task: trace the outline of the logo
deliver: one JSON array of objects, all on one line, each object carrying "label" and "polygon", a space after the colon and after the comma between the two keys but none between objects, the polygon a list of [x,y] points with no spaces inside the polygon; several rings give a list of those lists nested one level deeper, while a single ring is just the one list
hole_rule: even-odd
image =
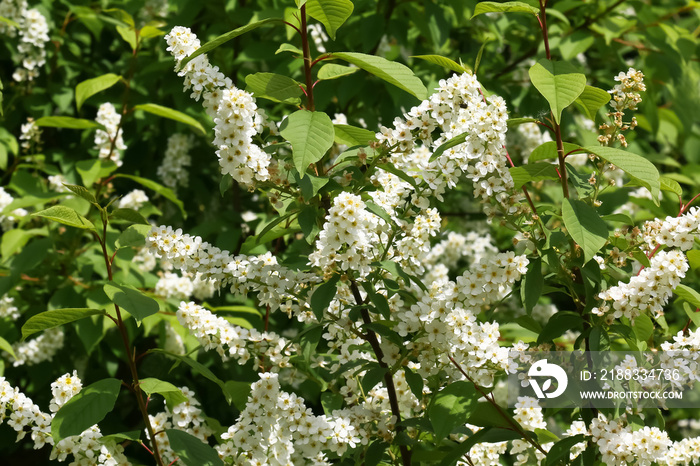
[{"label": "logo", "polygon": [[[568,384],[568,378],[566,373],[558,364],[550,363],[545,359],[538,361],[532,365],[528,371],[529,382],[538,398],[555,398],[564,393]],[[557,385],[556,389],[550,393],[547,392],[552,386],[552,379],[556,380]],[[541,378],[547,377],[541,387],[535,378]]]}]

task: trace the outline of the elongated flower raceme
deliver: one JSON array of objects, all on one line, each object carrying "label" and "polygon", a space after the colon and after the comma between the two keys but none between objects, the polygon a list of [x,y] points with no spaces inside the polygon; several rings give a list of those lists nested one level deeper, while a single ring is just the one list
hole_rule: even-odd
[{"label": "elongated flower raceme", "polygon": [[[252,185],[269,180],[273,162],[270,156],[257,145],[253,143],[253,137],[261,132],[266,124],[264,111],[258,109],[255,100],[251,94],[235,87],[230,79],[224,76],[218,68],[210,64],[206,54],[202,54],[185,65],[177,74],[185,79],[185,90],[192,90],[191,96],[196,100],[203,98],[203,104],[209,116],[215,121],[215,135],[214,144],[222,173],[231,175],[238,182],[245,185]],[[168,49],[176,59],[176,71],[180,66],[181,60],[190,55],[200,47],[199,39],[188,28],[176,26],[164,37],[168,44]]]}]

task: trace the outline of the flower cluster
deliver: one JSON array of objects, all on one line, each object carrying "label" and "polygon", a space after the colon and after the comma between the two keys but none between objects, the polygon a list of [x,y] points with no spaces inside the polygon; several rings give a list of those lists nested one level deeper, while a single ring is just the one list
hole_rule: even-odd
[{"label": "flower cluster", "polygon": [[260,380],[252,384],[247,404],[236,423],[221,436],[226,442],[216,447],[220,457],[225,461],[232,461],[236,464],[301,464],[330,465],[325,453],[327,451],[341,455],[349,448],[368,443],[367,439],[359,436],[359,430],[348,417],[343,416],[341,411],[335,411],[330,415],[314,415],[311,410],[305,406],[303,399],[292,393],[281,390],[277,373],[260,373]]},{"label": "flower cluster", "polygon": [[[148,415],[154,431],[157,445],[160,453],[167,464],[173,464],[177,462],[178,456],[171,448],[168,436],[164,431],[167,429],[177,429],[188,433],[206,443],[208,439],[213,433],[202,413],[199,402],[195,397],[194,392],[187,387],[178,387],[187,400],[173,406],[171,410],[166,406],[164,411],[154,415]],[[146,429],[146,435],[148,438],[148,432]]]},{"label": "flower cluster", "polygon": [[28,213],[25,209],[19,208],[13,210],[10,214],[2,215],[1,212],[11,204],[14,199],[11,194],[6,191],[3,187],[0,187],[0,225],[4,231],[8,231],[12,229],[17,221],[18,217],[25,217]]},{"label": "flower cluster", "polygon": [[538,124],[531,122],[529,123],[525,123],[517,126],[516,139],[517,140],[516,145],[520,150],[523,163],[527,163],[530,155],[534,149],[547,142],[552,141],[550,134],[547,132],[542,132]]},{"label": "flower cluster", "polygon": [[177,133],[172,135],[168,138],[166,151],[162,163],[158,168],[157,173],[159,177],[165,185],[175,190],[180,186],[187,187],[189,182],[189,173],[188,168],[192,162],[189,153],[194,144],[194,136]]},{"label": "flower cluster", "polygon": [[[206,55],[202,54],[185,65],[177,74],[185,79],[185,90],[192,89],[192,97],[197,100],[203,96],[205,110],[213,118],[215,125],[215,138],[213,142],[220,165],[222,173],[231,175],[238,182],[245,185],[253,185],[256,181],[261,182],[270,180],[271,158],[260,147],[253,143],[253,137],[262,131],[266,123],[264,111],[259,110],[252,95],[233,86],[232,81],[221,73],[218,68],[210,64]],[[176,70],[180,67],[181,61],[200,47],[199,39],[187,28],[176,26],[164,37],[168,44],[168,49],[176,59]]]},{"label": "flower cluster", "polygon": [[606,146],[616,139],[620,142],[622,146],[627,147],[627,142],[625,136],[620,132],[630,129],[634,129],[637,125],[636,118],[632,118],[631,122],[627,123],[623,122],[622,118],[626,109],[637,110],[637,106],[642,100],[639,92],[646,90],[643,73],[630,67],[627,73],[621,72],[615,78],[620,84],[615,85],[613,89],[608,92],[613,96],[610,104],[613,109],[613,111],[606,114],[611,120],[612,124],[603,123],[599,128],[602,133],[598,138],[600,144]]},{"label": "flower cluster", "polygon": [[104,439],[97,425],[93,425],[80,434],[62,439],[56,445],[51,435],[51,421],[60,407],[81,391],[82,383],[75,370],[72,374],[64,374],[51,384],[52,398],[50,402],[50,413],[45,413],[18,389],[7,382],[4,377],[0,377],[0,424],[7,419],[7,424],[18,433],[17,442],[30,433],[35,449],[49,445],[53,446],[50,459],[62,462],[67,460],[70,454],[76,460],[70,464],[76,465],[125,466],[131,465],[123,454],[123,447],[116,444],[114,439]]},{"label": "flower cluster", "polygon": [[676,247],[684,251],[691,249],[694,245],[695,237],[700,232],[700,208],[696,207],[691,207],[688,212],[681,216],[677,217],[668,216],[665,220],[656,219],[645,223],[643,230],[643,237],[650,249],[663,245],[671,247]]},{"label": "flower cluster", "polygon": [[45,331],[40,335],[34,339],[19,343],[13,344],[13,350],[17,359],[13,362],[13,366],[28,365],[32,365],[52,360],[58,351],[63,348],[65,335],[63,329],[56,327]]},{"label": "flower cluster", "polygon": [[464,235],[452,231],[448,233],[446,238],[433,246],[427,256],[423,259],[424,263],[433,265],[438,263],[450,269],[456,267],[459,261],[463,259],[470,263],[479,262],[498,252],[490,235],[486,234],[481,234],[475,231],[471,231]]},{"label": "flower cluster", "polygon": [[6,18],[18,24],[17,28],[10,23],[0,22],[0,33],[4,33],[11,37],[15,37],[19,33],[19,43],[17,48],[22,66],[17,68],[13,74],[13,79],[19,82],[31,81],[39,76],[39,70],[46,62],[46,54],[45,45],[50,39],[48,35],[48,24],[46,18],[36,9],[28,9],[27,0],[1,0],[0,5],[0,17]]},{"label": "flower cluster", "polygon": [[118,203],[118,208],[127,208],[137,210],[139,209],[150,200],[144,191],[139,189],[134,189],[121,198]]},{"label": "flower cluster", "polygon": [[[253,356],[262,359],[265,365],[274,369],[289,367],[289,359],[292,348],[288,347],[288,342],[273,332],[260,332],[255,329],[248,329],[229,323],[225,318],[216,316],[202,307],[192,302],[182,302],[178,308],[177,315],[178,321],[196,337],[207,351],[213,349],[224,359],[233,358],[243,365]],[[258,367],[260,360],[256,359],[253,364]]]},{"label": "flower cluster", "polygon": [[42,134],[42,130],[32,118],[28,118],[26,123],[21,125],[21,133],[19,137],[21,144],[22,151],[26,154],[39,153],[42,151],[42,142],[41,138]]},{"label": "flower cluster", "polygon": [[[239,296],[245,296],[250,292],[258,292],[258,302],[263,306],[269,306],[272,311],[278,309],[282,303],[295,298],[307,283],[319,281],[314,275],[291,270],[278,264],[276,259],[270,252],[256,256],[239,255],[234,257],[230,252],[217,248],[197,237],[183,234],[180,229],[174,231],[171,227],[161,226],[152,229],[147,238],[147,246],[152,253],[172,262],[174,266],[183,272],[195,275],[201,280],[212,281],[218,286],[229,285],[232,293]],[[298,305],[290,305],[290,309],[305,313]]]},{"label": "flower cluster", "polygon": [[60,174],[55,174],[57,175],[52,175],[47,178],[49,184],[49,188],[54,191],[60,193],[69,192],[70,190],[63,185],[65,184],[69,184],[68,180],[66,179],[64,175]]},{"label": "flower cluster", "polygon": [[633,321],[636,317],[645,312],[649,312],[659,316],[663,315],[663,307],[668,301],[672,294],[674,288],[679,285],[689,267],[687,260],[683,253],[677,250],[670,250],[657,252],[650,260],[650,266],[641,270],[637,276],[632,277],[628,283],[621,283],[600,293],[598,297],[604,301],[602,305],[592,309],[593,313],[602,316],[607,315],[611,318],[616,319],[624,316]]},{"label": "flower cluster", "polygon": [[[446,187],[454,187],[463,172],[474,184],[474,196],[485,201],[493,198],[505,208],[512,203],[509,192],[514,185],[507,167],[507,155],[504,148],[507,114],[504,100],[500,96],[484,97],[481,92],[480,85],[475,76],[467,72],[439,82],[437,92],[404,115],[404,119],[398,118],[394,120],[394,128],[381,127],[381,131],[377,135],[378,140],[397,150],[390,159],[396,167],[418,180],[422,180],[439,200]],[[400,197],[407,195],[411,186],[406,182],[398,182],[392,176],[376,177],[386,193],[395,193]],[[447,150],[434,161],[430,161],[432,152],[443,143],[459,135],[464,135],[465,142]],[[432,133],[439,127],[442,135],[433,141]],[[417,145],[419,139],[423,144]]]},{"label": "flower cluster", "polygon": [[14,298],[6,295],[4,295],[0,300],[0,318],[8,318],[12,320],[16,320],[20,317],[20,313],[18,308],[14,304]]},{"label": "flower cluster", "polygon": [[496,371],[505,369],[508,365],[508,349],[499,345],[498,340],[500,335],[498,323],[477,323],[476,315],[481,309],[502,299],[509,293],[512,286],[527,270],[528,260],[523,256],[515,256],[512,252],[498,254],[490,261],[484,260],[476,263],[454,282],[447,280],[433,282],[427,292],[422,295],[418,302],[407,309],[403,308],[397,310],[398,323],[393,329],[402,336],[423,330],[425,334],[407,345],[416,352],[419,364],[417,372],[425,378],[444,370],[458,380],[463,377],[450,360],[448,355],[481,386],[491,386]]},{"label": "flower cluster", "polygon": [[[513,416],[516,421],[526,430],[533,431],[536,429],[547,429],[542,410],[537,399],[525,396],[526,397],[518,397]],[[516,456],[515,465],[537,464],[545,458],[544,454],[538,450],[535,450],[527,441],[514,439],[510,453]],[[543,449],[548,450],[554,444],[550,442],[541,445]]]},{"label": "flower cluster", "polygon": [[641,466],[649,466],[656,463],[662,463],[672,442],[669,438],[667,433],[662,431],[655,427],[644,427],[639,430],[632,430],[631,426],[625,425],[624,418],[616,420],[609,420],[600,412],[597,418],[593,419],[590,428],[590,432],[602,455],[602,460],[604,464],[612,466],[624,466],[631,463]]},{"label": "flower cluster", "polygon": [[115,108],[112,103],[107,102],[100,105],[97,113],[96,122],[103,125],[107,130],[97,129],[95,135],[95,149],[99,150],[99,158],[108,159],[114,161],[118,166],[122,166],[121,155],[120,151],[126,150],[127,146],[124,143],[122,137],[122,130],[120,126],[121,119],[121,115],[117,113]]},{"label": "flower cluster", "polygon": [[155,294],[163,298],[171,298],[183,300],[188,299],[193,296],[200,301],[204,300],[213,296],[216,290],[215,283],[209,280],[203,280],[198,277],[192,278],[191,274],[184,274],[181,276],[171,272],[165,272],[155,285]]},{"label": "flower cluster", "polygon": [[320,23],[314,23],[308,25],[308,31],[311,38],[316,48],[319,53],[326,53],[325,44],[329,39],[322,27]]},{"label": "flower cluster", "polygon": [[364,277],[372,270],[371,263],[378,259],[379,251],[378,247],[382,240],[380,227],[385,224],[384,220],[366,210],[365,204],[359,196],[344,191],[334,198],[333,204],[329,210],[323,229],[320,233],[314,251],[309,257],[309,264],[322,268],[324,275],[328,276],[337,271],[356,271],[360,277]]},{"label": "flower cluster", "polygon": [[[506,453],[508,445],[507,441],[493,443],[487,442],[478,443],[471,447],[466,457],[469,458],[469,463],[461,460],[457,462],[457,466],[467,466],[471,465],[490,466],[501,466],[501,456]],[[472,435],[483,429],[480,427],[466,424],[467,428],[472,431]],[[458,437],[454,439],[463,442],[469,438],[465,434]]]}]

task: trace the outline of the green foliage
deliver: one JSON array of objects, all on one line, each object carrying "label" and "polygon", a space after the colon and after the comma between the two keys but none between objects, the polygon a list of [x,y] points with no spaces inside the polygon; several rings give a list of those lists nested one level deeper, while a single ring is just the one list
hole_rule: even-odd
[{"label": "green foliage", "polygon": [[118,379],[108,378],[94,383],[84,388],[60,408],[51,422],[51,435],[56,443],[67,437],[80,434],[86,429],[103,420],[108,413],[112,411],[120,391],[121,383]]},{"label": "green foliage", "polygon": [[534,65],[528,71],[532,84],[545,98],[549,102],[552,113],[557,124],[560,123],[562,111],[576,101],[582,94],[586,87],[586,78],[584,74],[580,73],[570,64],[566,62],[552,61],[545,59],[541,59]]}]

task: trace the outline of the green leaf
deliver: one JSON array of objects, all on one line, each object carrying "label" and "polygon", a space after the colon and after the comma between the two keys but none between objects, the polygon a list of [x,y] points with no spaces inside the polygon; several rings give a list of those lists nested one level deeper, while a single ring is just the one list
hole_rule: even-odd
[{"label": "green leaf", "polygon": [[[556,141],[549,141],[542,144],[533,150],[528,159],[529,163],[531,163],[542,160],[551,159],[558,159],[557,146]],[[581,149],[579,145],[563,142],[564,154],[566,154],[577,149]]]},{"label": "green leaf", "polygon": [[318,191],[331,180],[327,177],[319,177],[310,174],[306,174],[298,183],[301,189],[302,195],[307,202],[317,195]]},{"label": "green leaf", "polygon": [[552,466],[556,464],[560,461],[568,461],[571,450],[577,443],[584,442],[587,437],[583,434],[580,434],[562,439],[555,443],[549,450],[546,459],[546,466]]},{"label": "green leaf", "polygon": [[160,29],[153,26],[147,25],[142,27],[139,33],[139,37],[142,39],[147,39],[155,37],[159,37],[165,35],[166,33]]},{"label": "green leaf", "polygon": [[322,112],[313,112],[306,110],[298,110],[283,121],[279,131],[283,138],[292,144],[294,165],[302,178],[310,165],[322,159],[326,152],[333,145],[334,137],[334,128],[329,116]]},{"label": "green leaf", "polygon": [[114,178],[124,178],[132,180],[153,191],[161,195],[175,204],[180,210],[184,218],[187,218],[186,212],[182,201],[178,199],[174,192],[169,188],[149,179],[131,175],[123,174],[115,174]]},{"label": "green leaf", "polygon": [[522,280],[521,287],[521,298],[526,311],[529,314],[534,306],[536,305],[542,293],[544,282],[541,269],[541,258],[530,259],[528,270]]},{"label": "green leaf", "polygon": [[323,65],[319,70],[317,76],[317,80],[329,80],[336,79],[340,77],[349,75],[354,73],[359,70],[359,68],[328,63]]},{"label": "green leaf", "polygon": [[531,81],[535,87],[545,98],[549,103],[557,125],[560,123],[562,111],[573,103],[582,93],[585,89],[586,85],[586,78],[584,74],[578,72],[575,67],[566,62],[551,61],[546,59],[541,59],[529,69],[529,74]]},{"label": "green leaf", "polygon": [[687,258],[690,266],[692,270],[696,270],[700,269],[700,251],[696,250],[689,250],[691,251],[687,251]]},{"label": "green leaf", "polygon": [[256,98],[263,98],[277,102],[289,103],[298,107],[301,103],[301,96],[304,95],[300,83],[286,76],[273,73],[261,73],[247,75],[245,81],[247,85],[246,90],[253,93]]},{"label": "green leaf", "polygon": [[80,197],[92,203],[97,203],[97,201],[93,194],[86,188],[82,186],[76,185],[66,184],[62,184],[71,191]]},{"label": "green leaf", "polygon": [[414,395],[419,401],[423,399],[423,393],[424,381],[422,376],[413,371],[409,367],[404,366],[403,368],[406,381],[408,385]]},{"label": "green leaf", "polygon": [[700,293],[689,287],[685,285],[680,284],[674,289],[674,293],[680,298],[683,299],[696,308],[700,308]]},{"label": "green leaf", "polygon": [[562,335],[569,330],[582,330],[584,322],[582,317],[578,313],[571,311],[560,311],[552,316],[538,335],[537,342],[539,344],[552,341]]},{"label": "green leaf", "polygon": [[463,381],[458,381],[450,384],[436,394],[434,396],[428,408],[428,417],[438,438],[442,439],[452,432],[455,427],[464,425],[475,407],[478,399],[481,395],[476,390],[475,386],[471,382]]},{"label": "green leaf", "polygon": [[555,442],[559,441],[559,437],[554,434],[546,429],[537,428],[533,430],[537,436],[538,440],[541,444],[546,443]]},{"label": "green leaf", "polygon": [[282,43],[279,47],[275,54],[278,54],[284,52],[289,52],[300,55],[301,56],[303,55],[303,51],[297,47],[291,44],[287,43]]},{"label": "green leaf", "polygon": [[79,214],[71,208],[59,205],[57,205],[33,214],[31,215],[45,218],[70,226],[82,229],[95,229],[94,225],[87,219]]},{"label": "green leaf", "polygon": [[168,382],[153,378],[140,379],[139,387],[149,396],[155,393],[162,395],[165,399],[168,408],[172,410],[174,406],[188,401],[188,399],[179,388]]},{"label": "green leaf", "polygon": [[406,66],[398,63],[387,60],[381,57],[359,53],[343,52],[333,52],[330,58],[338,58],[353,64],[364,70],[409,93],[421,100],[427,99],[428,92],[421,80]]},{"label": "green leaf", "polygon": [[0,350],[4,351],[11,355],[16,361],[17,357],[12,346],[8,341],[1,337],[0,338]]},{"label": "green leaf", "polygon": [[336,32],[350,16],[353,11],[354,7],[353,3],[349,0],[307,0],[306,5],[306,11],[308,15],[322,23],[331,39],[335,42]]},{"label": "green leaf", "polygon": [[654,326],[652,321],[650,317],[645,314],[641,314],[634,319],[633,330],[636,337],[638,341],[647,341],[652,335],[654,330]]},{"label": "green leaf", "polygon": [[226,396],[229,396],[233,404],[239,411],[243,411],[246,406],[248,398],[251,392],[251,383],[238,381],[227,381],[224,383],[226,394]]},{"label": "green leaf", "polygon": [[556,169],[556,166],[550,163],[541,162],[539,163],[528,163],[530,164],[514,167],[510,167],[509,170],[513,179],[515,189],[520,189],[525,184],[531,181],[538,181],[547,179],[552,180],[558,180],[559,176]]},{"label": "green leaf", "polygon": [[79,112],[83,104],[89,97],[109,88],[121,80],[120,76],[112,73],[108,73],[101,76],[83,81],[76,86],[75,91],[76,105]]},{"label": "green leaf", "polygon": [[313,294],[310,301],[311,308],[318,321],[322,321],[324,312],[328,307],[336,294],[337,286],[340,276],[335,273],[332,278],[318,287]]},{"label": "green leaf", "polygon": [[53,328],[97,314],[104,315],[104,311],[96,309],[82,308],[66,308],[64,309],[57,309],[43,312],[35,315],[28,319],[26,323],[22,326],[22,340],[33,334],[48,329]]},{"label": "green leaf", "polygon": [[464,143],[468,135],[466,132],[458,135],[452,138],[441,145],[437,148],[431,156],[429,160],[432,162],[438,158],[447,150],[460,144]]},{"label": "green leaf", "polygon": [[696,327],[696,328],[700,328],[700,312],[697,311],[698,307],[694,308],[692,307],[686,302],[683,306],[685,312],[688,317],[693,323]]},{"label": "green leaf", "polygon": [[[491,427],[506,428],[510,429],[515,421],[510,414],[505,411],[501,411],[489,402],[479,402],[473,410],[467,422],[470,424],[482,427]],[[530,316],[521,316],[525,318]]]},{"label": "green leaf", "polygon": [[120,22],[131,27],[135,27],[135,22],[133,18],[129,13],[122,9],[116,8],[111,8],[103,10],[103,11],[111,16],[115,18]]},{"label": "green leaf", "polygon": [[377,264],[389,272],[395,277],[399,277],[403,279],[407,287],[412,280],[416,285],[418,285],[423,291],[427,292],[428,291],[426,287],[421,280],[415,277],[408,274],[401,268],[399,264],[393,261],[389,260],[385,260],[377,263]]},{"label": "green leaf", "polygon": [[388,370],[388,368],[380,367],[375,367],[366,372],[361,381],[361,386],[363,393],[367,393],[374,388],[377,384],[381,382]]},{"label": "green leaf", "polygon": [[76,169],[80,175],[85,186],[90,187],[93,185],[96,180],[103,178],[109,175],[117,169],[117,165],[111,160],[97,159],[92,159],[90,160],[84,160],[76,163]]},{"label": "green leaf", "polygon": [[481,2],[476,5],[474,12],[471,18],[472,19],[477,16],[486,13],[499,12],[528,13],[536,16],[540,13],[538,9],[526,3],[514,1],[515,2],[505,2],[501,3],[495,2]]},{"label": "green leaf", "polygon": [[151,225],[145,217],[135,210],[127,208],[117,208],[110,214],[110,218],[124,220],[131,223],[138,224],[147,225]]},{"label": "green leaf", "polygon": [[602,89],[587,85],[586,85],[583,91],[575,101],[577,105],[588,118],[594,121],[597,113],[600,108],[608,103],[611,97],[609,93]]},{"label": "green leaf", "polygon": [[331,416],[332,412],[341,408],[345,399],[340,394],[334,393],[328,391],[321,394],[320,399],[322,406],[326,415]]},{"label": "green leaf", "polygon": [[32,237],[39,235],[44,236],[48,236],[48,229],[45,228],[24,230],[22,229],[14,229],[4,232],[0,241],[0,254],[5,261],[8,258],[21,250]]},{"label": "green leaf", "polygon": [[[4,23],[11,26],[15,28],[19,28],[20,26],[18,23],[12,20],[5,17],[0,16],[0,22]],[[1,86],[0,89],[2,89]]]},{"label": "green leaf", "polygon": [[51,434],[56,443],[65,438],[80,434],[87,429],[101,421],[113,409],[121,387],[121,381],[113,378],[107,378],[94,383],[84,388],[59,409],[51,423]]},{"label": "green leaf", "polygon": [[145,295],[140,291],[133,287],[111,283],[104,284],[103,290],[112,302],[131,314],[136,320],[140,321],[147,317],[156,313],[159,311],[159,306],[157,301]]},{"label": "green leaf", "polygon": [[202,125],[197,120],[182,112],[156,104],[150,103],[134,106],[134,110],[141,110],[145,112],[186,124],[194,128],[202,134],[205,134],[206,132]]},{"label": "green leaf", "polygon": [[177,455],[180,461],[187,466],[225,466],[219,457],[217,451],[198,438],[184,431],[175,429],[166,429],[165,432],[170,442],[170,446]]},{"label": "green leaf", "polygon": [[579,200],[564,199],[562,207],[562,215],[564,223],[569,233],[576,243],[581,247],[584,254],[584,262],[590,260],[603,246],[607,241],[609,231],[606,223],[600,217],[594,208]]},{"label": "green leaf", "polygon": [[266,24],[273,22],[277,22],[282,23],[283,19],[273,18],[268,18],[238,28],[223,34],[210,41],[203,45],[198,49],[179,63],[178,69],[183,69],[191,60],[200,55],[207,53],[217,47],[231,40],[240,35]]},{"label": "green leaf", "polygon": [[533,118],[509,118],[506,123],[509,128],[512,127],[527,123],[532,123],[537,122],[540,120]]},{"label": "green leaf", "polygon": [[468,70],[451,59],[440,55],[415,55],[410,58],[417,58],[443,67],[444,68],[451,70],[459,74],[469,71]]},{"label": "green leaf", "polygon": [[93,129],[97,128],[105,130],[104,126],[95,122],[95,121],[64,116],[48,116],[37,119],[35,123],[36,126],[45,127],[67,128],[72,129]]},{"label": "green leaf", "polygon": [[135,224],[130,226],[122,232],[115,242],[115,248],[134,247],[140,247],[145,245],[146,238],[150,231],[151,227],[150,225]]},{"label": "green leaf", "polygon": [[656,205],[659,205],[660,183],[660,176],[656,167],[653,163],[641,156],[633,153],[611,147],[591,146],[584,146],[583,150],[594,154],[614,165],[619,168],[632,177],[639,181],[641,185],[645,187],[649,190]]},{"label": "green leaf", "polygon": [[[564,60],[571,60],[580,54],[583,53],[591,47],[595,42],[595,36],[586,30],[579,30],[565,37],[559,44],[559,49]],[[554,9],[548,9],[547,12],[548,16],[553,11],[558,11]],[[568,21],[565,16],[563,17]]]},{"label": "green leaf", "polygon": [[369,130],[349,125],[339,124],[334,124],[334,141],[339,144],[344,144],[350,147],[357,146],[364,146],[369,145],[369,142],[376,141],[376,137],[375,133]]},{"label": "green leaf", "polygon": [[[7,170],[8,162],[8,154],[6,146],[4,144],[0,143],[0,170],[4,170],[3,171]],[[2,116],[2,103],[1,99],[2,93],[0,93],[0,116]]]},{"label": "green leaf", "polygon": [[660,176],[659,180],[660,182],[660,188],[662,191],[666,191],[674,193],[680,197],[682,197],[683,193],[682,188],[678,182],[673,179],[666,176]]},{"label": "green leaf", "polygon": [[298,216],[298,222],[308,244],[312,244],[320,230],[317,220],[319,213],[318,207],[311,205],[306,205],[301,211]]}]

